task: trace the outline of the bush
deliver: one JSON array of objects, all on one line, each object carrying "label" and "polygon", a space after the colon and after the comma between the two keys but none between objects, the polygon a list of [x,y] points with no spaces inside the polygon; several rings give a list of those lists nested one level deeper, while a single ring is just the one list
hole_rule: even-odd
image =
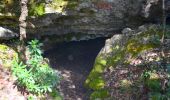
[{"label": "bush", "polygon": [[43,61],[42,52],[40,48],[43,45],[37,40],[33,40],[30,42],[28,42],[29,58],[26,65],[21,62],[14,60],[12,69],[13,75],[15,75],[17,78],[16,82],[18,86],[27,91],[34,94],[40,94],[38,95],[44,94],[50,92],[52,92],[53,88],[59,83],[59,79],[60,79],[58,72],[57,72],[51,68],[49,66],[46,62]]}]

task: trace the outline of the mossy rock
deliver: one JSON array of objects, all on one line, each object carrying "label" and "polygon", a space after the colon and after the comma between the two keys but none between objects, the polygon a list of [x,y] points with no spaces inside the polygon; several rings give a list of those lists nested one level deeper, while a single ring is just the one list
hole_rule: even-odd
[{"label": "mossy rock", "polygon": [[103,89],[103,90],[94,91],[90,96],[90,100],[102,100],[109,97],[110,95],[108,90],[107,89]]},{"label": "mossy rock", "polygon": [[99,90],[104,88],[105,84],[105,82],[103,78],[102,77],[98,77],[95,79],[91,80],[90,84],[89,82],[89,87],[94,90]]},{"label": "mossy rock", "polygon": [[95,62],[94,68],[93,69],[89,75],[85,83],[85,86],[93,89],[96,90],[102,89],[104,87],[105,83],[104,79],[102,77],[102,73],[103,73],[107,62],[106,61],[106,60],[99,57],[98,57]]},{"label": "mossy rock", "polygon": [[0,64],[2,64],[2,66],[6,68],[10,68],[12,64],[13,60],[18,58],[18,55],[16,51],[10,47],[6,45],[2,44],[0,44]]},{"label": "mossy rock", "polygon": [[53,0],[53,2],[48,5],[51,6],[55,11],[60,13],[67,9],[71,10],[69,9],[73,10],[78,6],[79,2],[78,0]]},{"label": "mossy rock", "polygon": [[29,12],[29,16],[41,16],[45,14],[45,1],[44,0],[40,1],[34,0],[30,0],[28,3],[28,7],[29,11],[28,14]]},{"label": "mossy rock", "polygon": [[[107,42],[112,44],[107,44],[105,45],[110,45],[112,46],[108,49],[112,49],[111,52],[105,53],[105,48],[100,51],[100,52],[96,59],[94,66],[87,79],[85,83],[85,85],[94,90],[94,91],[98,91],[102,89],[105,89],[106,86],[105,81],[106,81],[103,77],[104,72],[106,68],[111,67],[115,68],[118,65],[124,65],[128,66],[129,63],[126,62],[130,61],[128,60],[133,58],[134,59],[141,56],[143,57],[142,53],[150,51],[156,48],[159,48],[160,44],[160,39],[161,33],[162,31],[153,27],[149,27],[148,30],[145,31],[134,35],[130,34],[129,34],[130,36],[129,37],[122,35],[121,36],[117,35],[113,36],[114,37],[109,40],[112,42]],[[154,79],[151,77],[152,78],[146,81],[146,85],[148,86],[151,91],[160,91],[160,80],[158,79]],[[127,81],[121,81],[121,83],[123,90],[129,91],[130,88],[131,90],[131,82]],[[95,94],[97,93],[93,93],[93,95]]]}]

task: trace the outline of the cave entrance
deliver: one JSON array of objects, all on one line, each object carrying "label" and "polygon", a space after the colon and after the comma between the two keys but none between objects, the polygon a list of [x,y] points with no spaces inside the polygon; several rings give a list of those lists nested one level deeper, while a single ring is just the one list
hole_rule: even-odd
[{"label": "cave entrance", "polygon": [[49,59],[50,63],[53,68],[58,70],[60,71],[62,76],[63,76],[63,79],[60,84],[60,90],[66,100],[87,100],[89,95],[89,90],[88,90],[83,86],[84,82],[91,70],[95,61],[95,59],[97,55],[100,51],[104,45],[105,43],[106,38],[96,38],[96,39],[80,41],[76,41],[59,43],[53,44],[51,49],[47,50],[44,52],[44,56]]}]

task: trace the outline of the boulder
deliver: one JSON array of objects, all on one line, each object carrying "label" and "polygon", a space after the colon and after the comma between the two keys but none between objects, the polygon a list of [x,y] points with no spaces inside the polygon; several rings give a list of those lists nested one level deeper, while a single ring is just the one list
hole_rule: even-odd
[{"label": "boulder", "polygon": [[[160,58],[158,50],[160,50],[160,43],[161,35],[162,31],[161,26],[155,25],[143,25],[138,28],[133,30],[129,28],[126,28],[122,30],[122,34],[118,34],[114,35],[109,39],[106,40],[105,45],[99,53],[97,57],[96,58],[93,68],[88,77],[85,83],[85,86],[94,90],[94,91],[91,95],[91,99],[93,100],[98,98],[102,99],[105,98],[109,98],[110,95],[113,100],[113,98],[116,100],[122,98],[122,99],[126,99],[127,97],[126,93],[132,93],[128,96],[135,97],[137,97],[137,94],[143,94],[141,93],[136,93],[138,89],[140,88],[136,88],[136,90],[132,88],[136,81],[140,81],[142,74],[143,70],[145,70],[146,66],[148,66],[144,64],[149,64],[149,68],[151,66],[156,66],[160,69],[159,63],[160,65]],[[165,52],[170,52],[168,49],[163,49],[167,51]],[[133,76],[128,76],[129,74],[130,72]],[[122,88],[126,92],[122,93]],[[135,98],[132,100],[137,100],[140,98]],[[166,41],[168,37],[164,37]],[[133,78],[133,81],[128,79]],[[103,91],[105,91],[105,95],[104,96]],[[124,84],[128,84],[125,87]],[[145,67],[140,67],[144,65]],[[143,85],[142,83],[139,85]],[[106,93],[110,93],[109,95]],[[167,47],[168,45],[164,46]]]},{"label": "boulder", "polygon": [[18,34],[6,28],[2,27],[0,27],[0,40],[7,40],[11,39],[15,37],[18,37]]}]

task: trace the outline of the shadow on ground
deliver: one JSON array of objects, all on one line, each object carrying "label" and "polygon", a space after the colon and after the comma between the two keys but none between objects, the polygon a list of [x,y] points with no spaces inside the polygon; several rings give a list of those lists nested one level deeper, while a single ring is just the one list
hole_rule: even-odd
[{"label": "shadow on ground", "polygon": [[63,79],[61,82],[60,87],[61,89],[60,90],[64,97],[64,100],[88,100],[89,94],[90,91],[88,90],[83,86],[84,82],[92,68],[96,57],[100,50],[101,50],[105,43],[105,38],[99,38],[91,40],[75,42],[71,42],[65,43],[67,42],[61,43],[53,44],[51,49],[45,51],[44,54],[45,57],[48,58],[52,67],[60,71],[63,77]]}]

